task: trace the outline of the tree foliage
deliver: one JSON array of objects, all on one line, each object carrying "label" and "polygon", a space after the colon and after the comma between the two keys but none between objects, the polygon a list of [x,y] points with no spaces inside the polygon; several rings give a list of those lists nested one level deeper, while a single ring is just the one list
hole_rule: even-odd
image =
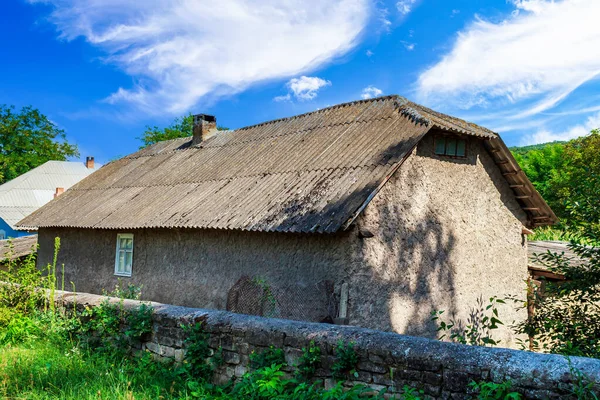
[{"label": "tree foliage", "polygon": [[30,106],[21,108],[20,112],[16,112],[14,106],[0,105],[0,183],[13,179],[46,162],[52,160],[64,161],[71,157],[77,157],[79,153],[76,145],[68,143],[64,132],[38,110]]},{"label": "tree foliage", "polygon": [[570,220],[574,219],[581,220],[579,215],[581,208],[575,213],[567,206],[574,203],[574,199],[578,197],[581,202],[584,198],[591,199],[590,195],[582,196],[581,190],[588,190],[589,186],[585,184],[585,179],[591,175],[600,173],[600,131],[594,129],[590,135],[564,143],[558,142],[523,148],[512,148],[513,153],[521,167],[533,184],[564,224],[574,226]]},{"label": "tree foliage", "polygon": [[[157,126],[151,127],[147,126],[142,136],[138,138],[143,142],[141,148],[163,141],[188,137],[193,135],[193,114],[189,114],[185,116],[176,118],[168,127],[160,128]],[[228,128],[218,126],[217,130],[228,130]]]},{"label": "tree foliage", "polygon": [[574,237],[568,247],[583,261],[582,265],[575,265],[563,254],[548,253],[539,256],[539,260],[552,271],[565,276],[566,281],[557,283],[548,282],[543,289],[535,293],[535,313],[529,320],[519,326],[519,331],[527,334],[534,338],[533,347],[556,353],[600,358],[600,156],[600,133],[594,130],[591,135],[571,142],[565,148],[565,155],[568,160],[568,185],[564,189],[567,195],[565,202],[565,209],[569,217],[564,224]]}]

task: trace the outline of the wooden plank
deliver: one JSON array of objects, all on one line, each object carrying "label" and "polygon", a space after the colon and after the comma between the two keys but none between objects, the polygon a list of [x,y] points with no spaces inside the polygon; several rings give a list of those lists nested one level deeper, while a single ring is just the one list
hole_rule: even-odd
[{"label": "wooden plank", "polygon": [[509,176],[516,175],[520,172],[518,171],[512,171],[508,172],[505,172],[501,175],[505,176]]},{"label": "wooden plank", "polygon": [[514,184],[509,186],[511,187],[509,188],[522,188],[525,186],[522,184]]},{"label": "wooden plank", "polygon": [[536,211],[540,209],[537,207],[523,207],[522,209],[526,211]]},{"label": "wooden plank", "polygon": [[515,198],[520,199],[524,199],[531,198],[531,196],[529,195],[518,195],[520,196],[515,196]]}]

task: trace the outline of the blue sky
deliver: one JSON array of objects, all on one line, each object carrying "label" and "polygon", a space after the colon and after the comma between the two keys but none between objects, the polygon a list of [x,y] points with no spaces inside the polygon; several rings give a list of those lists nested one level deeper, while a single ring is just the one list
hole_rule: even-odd
[{"label": "blue sky", "polygon": [[600,70],[600,29],[596,29],[600,6],[598,0],[330,0],[172,0],[7,0],[0,15],[0,34],[5,39],[0,49],[0,103],[37,107],[66,132],[69,140],[78,144],[82,157],[93,155],[102,163],[135,151],[140,145],[138,138],[147,125],[167,126],[175,117],[191,112],[215,114],[220,125],[235,128],[371,96],[397,93],[435,109],[477,122],[501,133],[508,145],[521,145],[577,137],[600,125],[600,95],[597,75]]}]

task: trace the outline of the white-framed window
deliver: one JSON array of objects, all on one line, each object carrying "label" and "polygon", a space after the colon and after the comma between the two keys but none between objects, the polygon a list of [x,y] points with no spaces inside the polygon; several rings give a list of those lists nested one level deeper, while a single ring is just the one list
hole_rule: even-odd
[{"label": "white-framed window", "polygon": [[4,230],[0,230],[0,240],[5,240],[6,238],[6,232]]},{"label": "white-framed window", "polygon": [[122,234],[117,234],[117,241],[115,263],[115,275],[122,276],[131,276],[132,272],[133,256],[133,234]]}]

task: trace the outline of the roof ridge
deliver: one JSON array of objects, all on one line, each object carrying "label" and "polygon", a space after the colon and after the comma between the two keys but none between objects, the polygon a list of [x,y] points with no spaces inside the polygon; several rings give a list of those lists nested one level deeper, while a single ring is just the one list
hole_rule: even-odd
[{"label": "roof ridge", "polygon": [[279,122],[292,120],[298,118],[327,111],[328,110],[337,109],[356,104],[363,103],[373,102],[377,101],[395,99],[404,99],[403,97],[395,94],[390,95],[382,96],[367,99],[355,100],[350,102],[342,103],[327,107],[305,113],[263,122],[238,128],[230,131],[233,132],[257,127]]},{"label": "roof ridge", "polygon": [[[163,152],[160,153],[161,155],[174,153],[180,151],[197,150],[202,148],[207,149],[221,148],[230,145],[241,145],[268,139],[277,138],[302,133],[325,127],[328,128],[340,126],[355,123],[364,123],[376,121],[380,121],[393,118],[389,116],[381,117],[369,119],[362,119],[350,122],[342,122],[326,125],[322,125],[310,128],[303,129],[281,134],[275,134],[254,139],[241,140],[232,144],[228,143],[218,145],[210,146],[199,145],[186,147],[182,149],[178,148]],[[134,159],[139,159],[145,157],[152,157],[158,155],[155,153],[145,154],[134,156],[137,152],[123,158]],[[171,139],[167,140],[170,141],[185,139],[191,139],[191,136],[183,138]],[[227,132],[234,132],[236,131],[230,130]],[[162,141],[161,143],[165,143],[166,141]]]}]

